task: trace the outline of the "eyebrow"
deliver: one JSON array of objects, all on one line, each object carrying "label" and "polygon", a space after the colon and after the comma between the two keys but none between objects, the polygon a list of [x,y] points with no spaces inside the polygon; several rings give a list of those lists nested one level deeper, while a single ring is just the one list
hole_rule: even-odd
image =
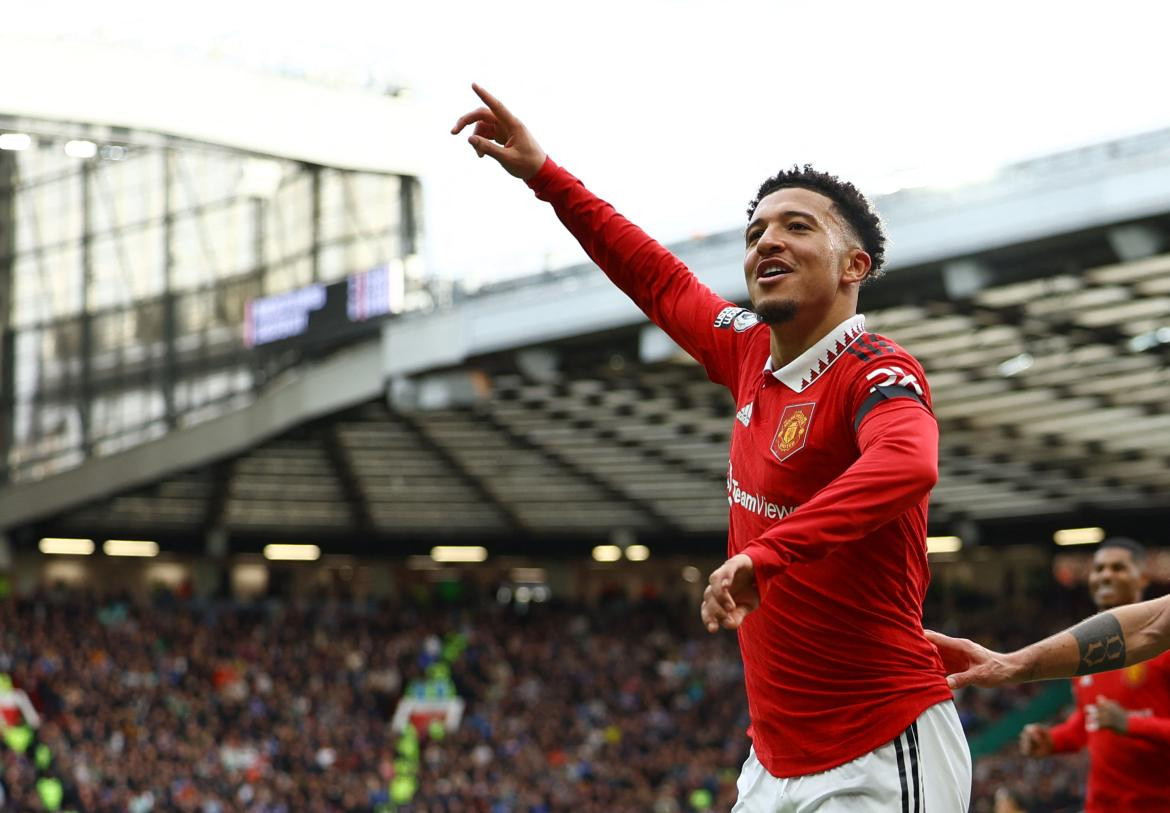
[{"label": "eyebrow", "polygon": [[[779,218],[786,219],[796,217],[803,217],[819,225],[820,221],[812,213],[802,210],[790,209],[780,213]],[[744,232],[745,238],[752,228],[761,222],[762,218],[755,218],[746,226]]]}]

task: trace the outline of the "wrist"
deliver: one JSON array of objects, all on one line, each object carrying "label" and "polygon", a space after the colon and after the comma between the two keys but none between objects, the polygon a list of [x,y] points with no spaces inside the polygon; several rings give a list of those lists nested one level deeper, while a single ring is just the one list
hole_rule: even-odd
[{"label": "wrist", "polygon": [[1017,651],[1000,656],[1001,669],[1006,681],[1017,682],[1041,679],[1035,672],[1037,667],[1034,658],[1029,656],[1026,650],[1017,650]]},{"label": "wrist", "polygon": [[544,187],[546,181],[555,171],[558,167],[543,150],[540,155],[540,162],[535,169],[530,172],[526,170],[521,176],[521,180],[531,188],[538,192]]},{"label": "wrist", "polygon": [[539,155],[533,159],[533,163],[521,179],[527,182],[536,176],[544,166],[547,160],[547,154],[540,150]]}]

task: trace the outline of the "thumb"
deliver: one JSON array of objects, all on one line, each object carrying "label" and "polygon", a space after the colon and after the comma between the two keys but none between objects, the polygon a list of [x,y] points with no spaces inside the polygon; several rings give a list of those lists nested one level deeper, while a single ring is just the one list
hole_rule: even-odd
[{"label": "thumb", "polygon": [[949,688],[955,690],[963,688],[969,685],[973,680],[971,671],[965,671],[947,676],[946,680]]},{"label": "thumb", "polygon": [[468,138],[469,144],[473,147],[480,158],[487,154],[502,163],[506,154],[504,147],[489,139],[478,135],[473,135]]}]

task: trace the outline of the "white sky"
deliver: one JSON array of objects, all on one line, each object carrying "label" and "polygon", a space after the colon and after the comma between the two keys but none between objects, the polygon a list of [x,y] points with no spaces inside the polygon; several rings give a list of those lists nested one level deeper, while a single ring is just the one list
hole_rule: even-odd
[{"label": "white sky", "polygon": [[960,182],[1009,161],[1170,124],[1165,46],[1170,4],[1122,0],[1106,3],[990,0],[976,4],[890,0],[865,2],[761,0],[594,0],[589,3],[335,0],[313,6],[258,0],[203,0],[193,3],[128,0],[99,4],[69,0],[15,7],[5,12],[5,29],[181,52],[348,85],[407,84],[435,133],[425,158],[426,264],[432,274],[473,284],[575,262],[584,257],[544,205],[487,159],[477,160],[464,140],[446,134],[456,117],[477,104],[468,84],[475,79],[493,91],[523,119],[549,153],[657,238],[666,242],[740,226],[758,183],[784,165],[807,161],[850,178],[874,193],[905,185]]}]

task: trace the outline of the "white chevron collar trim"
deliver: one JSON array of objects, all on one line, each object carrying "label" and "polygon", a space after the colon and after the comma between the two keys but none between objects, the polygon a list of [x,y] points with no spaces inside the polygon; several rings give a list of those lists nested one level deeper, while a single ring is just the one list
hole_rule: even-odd
[{"label": "white chevron collar trim", "polygon": [[802,392],[818,379],[844,352],[846,348],[865,331],[865,319],[863,314],[856,314],[843,322],[794,360],[778,370],[772,370],[772,360],[769,354],[763,373],[770,374],[795,392]]}]

